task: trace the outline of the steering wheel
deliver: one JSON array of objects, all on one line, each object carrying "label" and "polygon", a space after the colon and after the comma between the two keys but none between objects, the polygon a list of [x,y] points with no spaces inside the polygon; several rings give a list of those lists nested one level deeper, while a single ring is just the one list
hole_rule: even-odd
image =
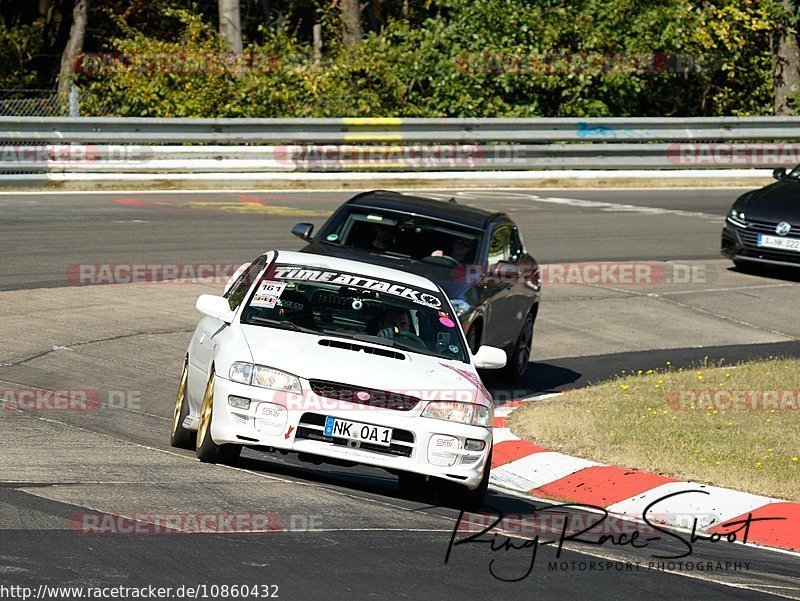
[{"label": "steering wheel", "polygon": [[456,267],[460,265],[460,262],[454,258],[450,256],[446,255],[435,256],[431,255],[432,256],[426,256],[419,260],[424,262],[447,266]]},{"label": "steering wheel", "polygon": [[429,351],[423,340],[415,334],[411,332],[399,331],[394,334],[394,339],[400,342],[417,348],[424,351]]}]

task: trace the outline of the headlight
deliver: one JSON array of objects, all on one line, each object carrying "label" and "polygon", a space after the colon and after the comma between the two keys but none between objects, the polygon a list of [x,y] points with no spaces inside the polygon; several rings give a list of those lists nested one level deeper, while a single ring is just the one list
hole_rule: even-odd
[{"label": "headlight", "polygon": [[253,368],[253,364],[245,362],[234,362],[229,371],[229,380],[246,384],[250,384]]},{"label": "headlight", "polygon": [[231,367],[229,373],[229,379],[238,382],[271,389],[298,393],[302,392],[299,378],[289,373],[268,367],[244,362],[236,362]]},{"label": "headlight", "polygon": [[747,226],[744,212],[740,212],[735,209],[731,209],[727,217],[727,221],[733,225],[743,228]]},{"label": "headlight", "polygon": [[461,299],[456,299],[451,301],[453,307],[456,313],[457,317],[461,318],[461,317],[470,312],[472,308],[470,304],[465,301]]},{"label": "headlight", "polygon": [[492,407],[470,403],[450,401],[431,401],[422,412],[422,416],[467,424],[482,426],[490,426],[493,421],[493,416],[494,412]]}]

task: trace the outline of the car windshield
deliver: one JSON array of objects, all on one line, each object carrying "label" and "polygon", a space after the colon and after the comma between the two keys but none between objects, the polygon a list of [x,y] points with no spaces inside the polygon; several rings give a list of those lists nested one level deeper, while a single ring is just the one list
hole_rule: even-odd
[{"label": "car windshield", "polygon": [[321,240],[327,243],[377,253],[420,260],[433,256],[449,256],[461,263],[474,263],[480,240],[481,231],[479,230],[427,217],[406,214],[390,211],[355,207],[348,211],[344,211],[331,221],[321,233]]},{"label": "car windshield", "polygon": [[468,362],[464,341],[455,316],[451,314],[444,298],[439,292],[418,288],[394,281],[366,277],[358,274],[305,266],[279,264],[270,266],[255,287],[242,313],[242,323],[251,325],[282,328],[299,331],[360,340],[448,359]]}]

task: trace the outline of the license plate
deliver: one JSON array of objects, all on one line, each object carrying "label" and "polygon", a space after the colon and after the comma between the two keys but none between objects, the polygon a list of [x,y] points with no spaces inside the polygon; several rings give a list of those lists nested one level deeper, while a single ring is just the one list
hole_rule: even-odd
[{"label": "license plate", "polygon": [[760,234],[758,237],[758,246],[763,247],[800,252],[800,239],[784,238]]},{"label": "license plate", "polygon": [[372,443],[384,446],[390,446],[392,435],[392,429],[388,428],[354,422],[331,417],[327,417],[325,422],[324,435],[333,437]]}]

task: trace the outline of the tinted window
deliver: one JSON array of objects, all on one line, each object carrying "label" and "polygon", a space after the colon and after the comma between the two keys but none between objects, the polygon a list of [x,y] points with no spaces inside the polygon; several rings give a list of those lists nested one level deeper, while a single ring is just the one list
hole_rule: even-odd
[{"label": "tinted window", "polygon": [[502,227],[493,233],[490,244],[488,256],[488,262],[490,265],[502,261],[509,261],[511,256],[511,228],[506,227]]},{"label": "tinted window", "polygon": [[260,273],[265,267],[267,260],[267,256],[262,256],[257,259],[245,270],[231,287],[225,295],[228,301],[231,310],[235,310],[241,303],[245,297],[248,291]]},{"label": "tinted window", "polygon": [[453,360],[467,361],[466,349],[456,316],[450,314],[446,300],[439,292],[417,288],[401,283],[368,278],[355,274],[295,265],[275,265],[266,271],[242,313],[242,324],[286,329],[344,338],[353,338]]},{"label": "tinted window", "polygon": [[523,256],[524,252],[524,246],[522,242],[521,236],[519,232],[516,228],[511,228],[510,251],[510,259],[513,261],[517,261]]},{"label": "tinted window", "polygon": [[355,207],[338,214],[320,234],[319,239],[330,244],[362,250],[373,253],[418,259],[428,257],[433,254],[450,256],[463,263],[474,262],[476,253],[480,245],[482,231],[441,220],[384,210],[372,210],[361,207]]}]

